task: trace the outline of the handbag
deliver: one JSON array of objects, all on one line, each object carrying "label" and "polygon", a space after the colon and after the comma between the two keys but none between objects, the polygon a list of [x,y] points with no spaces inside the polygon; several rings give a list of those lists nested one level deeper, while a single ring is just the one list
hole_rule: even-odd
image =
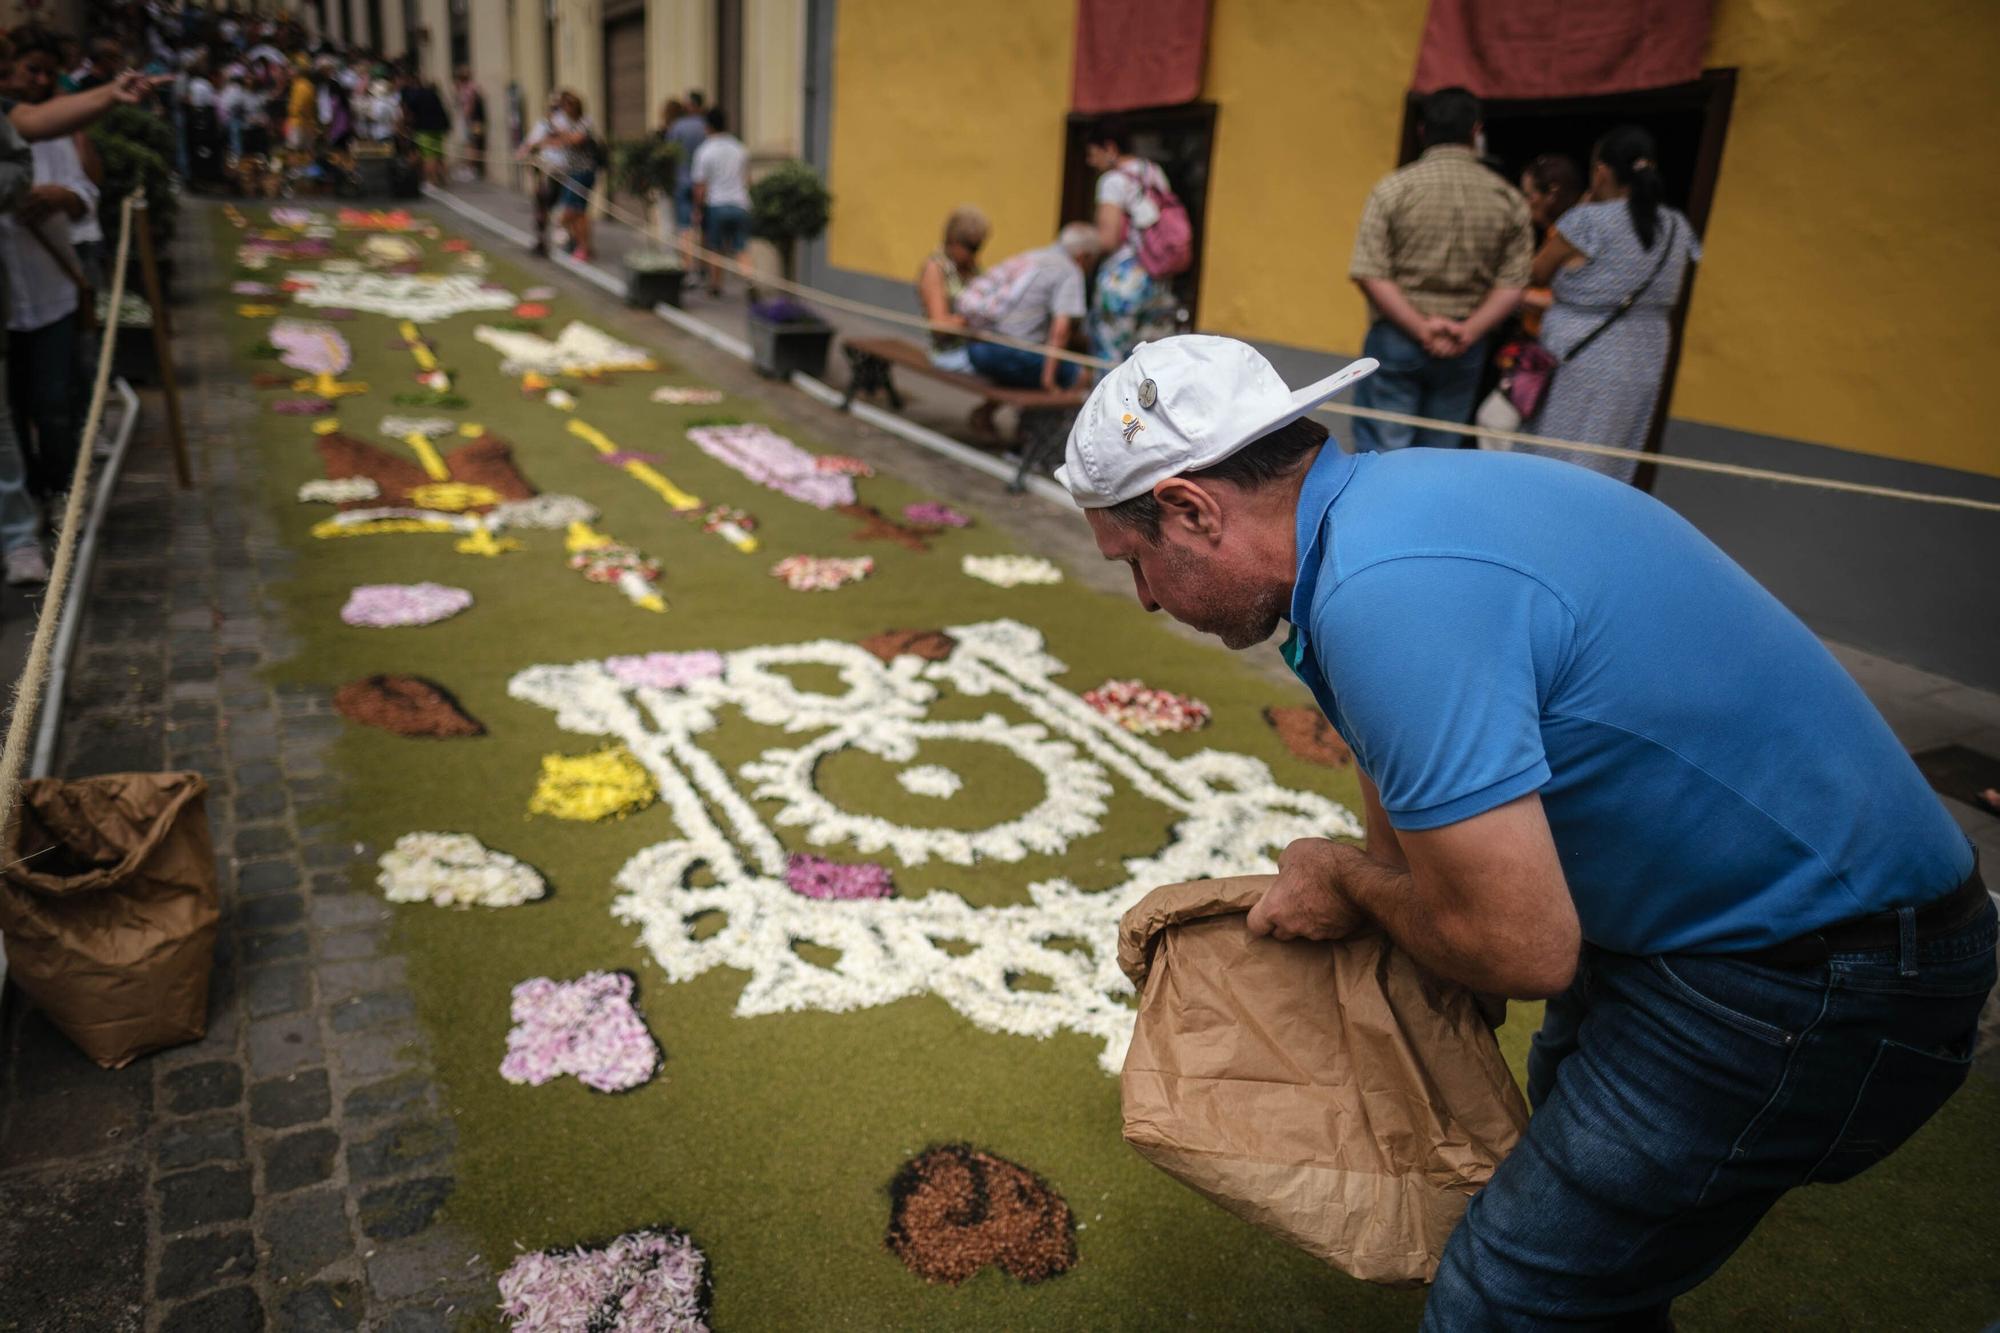
[{"label": "handbag", "polygon": [[1560,357],[1556,357],[1538,342],[1526,339],[1521,345],[1512,368],[1503,378],[1497,392],[1505,395],[1524,420],[1532,419],[1538,411],[1559,368],[1573,359],[1628,312],[1659,275],[1673,251],[1678,229],[1678,218],[1669,216],[1669,231],[1662,239],[1660,255],[1644,280],[1630,291],[1606,317]]},{"label": "handbag", "polygon": [[1192,266],[1191,224],[1185,205],[1167,188],[1156,186],[1144,167],[1138,167],[1130,174],[1141,193],[1136,203],[1144,203],[1148,220],[1141,222],[1138,210],[1127,210],[1137,233],[1136,253],[1141,265],[1155,279],[1169,278],[1185,272]]},{"label": "handbag", "polygon": [[1474,414],[1473,424],[1485,429],[1476,436],[1476,447],[1483,450],[1496,451],[1513,451],[1512,443],[1487,432],[1514,432],[1520,430],[1524,420],[1524,416],[1509,396],[1505,382],[1492,390],[1482,402]]}]

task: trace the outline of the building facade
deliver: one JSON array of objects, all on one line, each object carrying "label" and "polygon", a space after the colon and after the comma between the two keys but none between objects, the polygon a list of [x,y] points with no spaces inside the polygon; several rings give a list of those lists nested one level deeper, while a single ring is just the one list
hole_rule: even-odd
[{"label": "building facade", "polygon": [[[2000,447],[1983,411],[1984,371],[2000,352],[1997,184],[1967,158],[2000,104],[2000,8],[1918,0],[1889,9],[1855,0],[1714,0],[1697,79],[1620,96],[1490,104],[1487,139],[1503,158],[1545,143],[1581,157],[1602,127],[1633,118],[1656,131],[1671,195],[1702,231],[1706,256],[1690,289],[1659,447],[1663,453],[1935,493],[2000,501]],[[974,202],[994,220],[990,257],[1041,244],[1089,206],[1074,103],[1080,0],[1018,0],[1002,8],[965,0],[364,0],[385,22],[404,5],[426,69],[444,79],[455,41],[485,89],[497,130],[510,88],[531,109],[556,85],[575,88],[615,139],[657,124],[666,97],[697,86],[727,109],[757,158],[803,157],[825,173],[835,198],[832,227],[807,255],[807,281],[841,294],[912,310],[910,279],[952,207]],[[1295,378],[1341,362],[1359,349],[1367,316],[1345,269],[1367,190],[1413,151],[1411,91],[1430,0],[1210,0],[1196,96],[1131,113],[1146,145],[1164,157],[1197,222],[1198,264],[1184,295],[1193,327],[1252,340]],[[1990,688],[2000,687],[2000,617],[1974,576],[2000,544],[2000,515],[1658,468],[1653,492],[1704,528],[1823,633]],[[513,174],[496,153],[494,180]]]}]

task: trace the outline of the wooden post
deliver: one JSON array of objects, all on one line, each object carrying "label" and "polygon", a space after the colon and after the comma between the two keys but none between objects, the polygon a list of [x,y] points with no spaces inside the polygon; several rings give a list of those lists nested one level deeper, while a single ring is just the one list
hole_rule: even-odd
[{"label": "wooden post", "polygon": [[[173,448],[177,480],[181,490],[189,489],[193,483],[179,402],[177,379],[171,351],[171,338],[165,301],[160,284],[146,199],[142,190],[134,206],[133,217],[141,261],[142,277],[152,315],[153,338],[167,412],[169,435]],[[119,312],[113,311],[110,316],[116,321]]]}]

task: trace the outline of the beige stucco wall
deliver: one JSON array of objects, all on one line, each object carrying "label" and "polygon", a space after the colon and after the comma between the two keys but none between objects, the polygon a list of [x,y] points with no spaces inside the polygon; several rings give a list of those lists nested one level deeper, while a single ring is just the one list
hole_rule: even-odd
[{"label": "beige stucco wall", "polygon": [[795,157],[801,154],[805,87],[805,0],[744,0],[743,119],[740,136],[755,157]]},{"label": "beige stucco wall", "polygon": [[711,94],[715,61],[715,7],[712,0],[649,0],[646,7],[647,89],[650,116],[655,123],[668,97],[682,97],[693,87]]},{"label": "beige stucco wall", "polygon": [[[484,98],[486,108],[488,157],[480,170],[487,180],[504,183],[511,171],[506,114],[506,89],[513,76],[513,9],[538,7],[530,0],[486,0],[472,7],[468,17],[469,61],[475,82]],[[459,139],[465,140],[465,126],[459,126]]]}]

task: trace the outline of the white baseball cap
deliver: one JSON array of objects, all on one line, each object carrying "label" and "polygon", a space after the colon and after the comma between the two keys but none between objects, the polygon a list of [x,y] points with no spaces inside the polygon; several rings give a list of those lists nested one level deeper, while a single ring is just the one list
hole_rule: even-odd
[{"label": "white baseball cap", "polygon": [[1376,359],[1358,358],[1338,372],[1294,393],[1266,359],[1246,342],[1220,336],[1192,334],[1139,344],[1128,359],[1109,372],[1087,399],[1068,437],[1064,463],[1054,475],[1081,508],[1106,508],[1147,492],[1161,480],[1214,465],[1249,443],[1296,419],[1379,367]]}]

